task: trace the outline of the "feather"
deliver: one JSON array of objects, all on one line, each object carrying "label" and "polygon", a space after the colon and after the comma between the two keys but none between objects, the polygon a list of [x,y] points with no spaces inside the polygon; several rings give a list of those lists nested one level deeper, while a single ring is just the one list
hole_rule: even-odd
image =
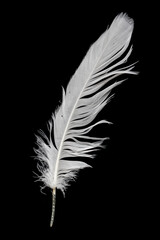
[{"label": "feather", "polygon": [[38,170],[40,171],[40,175],[38,179],[44,183],[44,187],[48,187],[52,189],[53,193],[53,204],[51,220],[51,227],[54,219],[55,203],[56,189],[60,189],[64,194],[69,182],[69,181],[75,179],[77,172],[81,169],[91,166],[84,162],[76,159],[82,157],[93,158],[95,150],[96,150],[103,146],[103,141],[107,138],[101,138],[88,136],[88,134],[96,125],[108,123],[110,122],[103,120],[91,124],[98,114],[110,100],[110,94],[111,90],[123,81],[113,82],[111,80],[123,74],[136,74],[136,72],[132,71],[134,65],[118,68],[118,67],[126,62],[132,51],[132,45],[130,48],[129,45],[133,29],[133,20],[129,18],[126,14],[119,14],[114,20],[111,25],[90,48],[79,67],[68,84],[66,90],[63,89],[63,96],[61,104],[52,116],[48,124],[49,138],[42,130],[37,138],[37,142],[38,148],[35,150],[38,161]]}]

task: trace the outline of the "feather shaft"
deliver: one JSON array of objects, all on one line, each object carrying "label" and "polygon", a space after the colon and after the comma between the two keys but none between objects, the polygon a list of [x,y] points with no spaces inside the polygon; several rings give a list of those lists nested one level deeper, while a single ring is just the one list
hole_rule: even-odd
[{"label": "feather shaft", "polygon": [[52,212],[51,216],[50,227],[54,226],[53,225],[55,213],[55,209],[56,199],[56,188],[53,188],[52,195]]}]

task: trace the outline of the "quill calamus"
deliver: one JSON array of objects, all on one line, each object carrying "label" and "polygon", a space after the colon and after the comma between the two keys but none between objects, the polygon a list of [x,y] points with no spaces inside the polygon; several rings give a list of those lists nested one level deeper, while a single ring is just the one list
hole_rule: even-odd
[{"label": "quill calamus", "polygon": [[132,45],[130,48],[129,45],[133,29],[133,20],[129,18],[126,14],[119,14],[114,20],[111,25],[90,48],[83,60],[68,84],[66,90],[63,89],[63,98],[61,104],[52,116],[48,124],[49,138],[42,130],[37,138],[36,158],[39,160],[37,165],[40,175],[38,179],[44,183],[44,187],[46,186],[52,189],[53,193],[53,205],[50,226],[53,225],[55,209],[56,192],[56,188],[64,192],[69,184],[69,181],[75,178],[78,170],[91,166],[80,160],[75,160],[75,158],[83,157],[94,158],[93,151],[101,147],[103,142],[107,138],[92,137],[87,135],[91,129],[100,124],[110,123],[104,119],[93,124],[90,123],[95,119],[97,115],[108,102],[110,98],[110,94],[111,90],[123,81],[114,82],[110,81],[123,74],[136,74],[136,72],[132,71],[134,64],[124,67],[120,66],[126,62],[132,51]]}]

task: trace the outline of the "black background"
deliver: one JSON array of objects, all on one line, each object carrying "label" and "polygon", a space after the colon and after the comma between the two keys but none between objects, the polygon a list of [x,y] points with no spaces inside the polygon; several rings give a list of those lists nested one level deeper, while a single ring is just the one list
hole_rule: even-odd
[{"label": "black background", "polygon": [[[152,211],[149,207],[150,192],[150,163],[143,154],[147,151],[144,141],[147,135],[146,131],[147,125],[144,120],[145,108],[149,101],[146,97],[145,89],[149,79],[149,73],[145,74],[146,65],[145,52],[149,40],[146,29],[150,26],[150,18],[146,18],[150,6],[142,6],[138,3],[109,3],[100,1],[90,4],[79,2],[68,4],[61,3],[49,4],[27,4],[8,5],[5,9],[5,16],[3,21],[6,25],[4,37],[4,48],[5,53],[3,61],[5,72],[4,82],[6,91],[4,101],[7,110],[5,115],[7,119],[5,127],[9,130],[9,137],[6,143],[11,145],[9,156],[9,183],[7,189],[10,196],[7,206],[6,225],[12,227],[14,233],[22,239],[26,236],[30,237],[50,239],[59,239],[63,237],[67,239],[90,238],[98,236],[98,239],[112,239],[119,237],[128,238],[152,234],[150,214]],[[76,182],[71,183],[64,198],[61,192],[57,190],[56,216],[53,228],[49,227],[51,211],[51,193],[49,189],[44,190],[46,196],[40,192],[40,183],[34,182],[33,171],[37,172],[34,158],[35,136],[38,129],[46,130],[46,124],[50,117],[61,100],[62,86],[66,87],[69,80],[85,55],[90,45],[105,31],[117,14],[125,12],[136,22],[132,38],[133,50],[129,63],[139,60],[134,69],[140,72],[138,76],[129,76],[128,80],[114,90],[115,96],[100,114],[99,119],[105,118],[115,124],[95,129],[100,136],[109,136],[110,140],[106,144],[106,148],[99,152],[94,160],[89,162],[94,168],[81,170]]]}]

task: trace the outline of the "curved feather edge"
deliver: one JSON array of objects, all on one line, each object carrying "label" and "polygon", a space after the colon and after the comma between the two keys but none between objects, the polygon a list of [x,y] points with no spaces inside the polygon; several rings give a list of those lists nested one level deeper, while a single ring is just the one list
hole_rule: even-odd
[{"label": "curved feather edge", "polygon": [[64,194],[70,180],[76,179],[76,175],[79,170],[91,166],[82,161],[75,161],[75,158],[83,157],[92,158],[94,157],[93,152],[103,146],[103,142],[107,138],[99,138],[88,136],[91,129],[100,124],[109,123],[108,121],[102,120],[91,125],[91,122],[95,119],[98,114],[110,100],[110,93],[113,88],[119,85],[122,81],[115,82],[109,85],[109,82],[123,74],[137,74],[133,70],[133,65],[126,67],[117,68],[126,62],[132,51],[132,47],[129,48],[129,45],[133,29],[133,20],[129,18],[126,14],[119,14],[114,20],[111,25],[90,48],[82,62],[68,84],[66,91],[63,88],[62,99],[62,103],[53,115],[48,125],[49,136],[48,138],[42,130],[37,138],[37,142],[38,148],[35,150],[38,161],[39,159],[38,169],[40,173],[39,179],[47,186],[53,189],[56,188],[61,189]]}]

